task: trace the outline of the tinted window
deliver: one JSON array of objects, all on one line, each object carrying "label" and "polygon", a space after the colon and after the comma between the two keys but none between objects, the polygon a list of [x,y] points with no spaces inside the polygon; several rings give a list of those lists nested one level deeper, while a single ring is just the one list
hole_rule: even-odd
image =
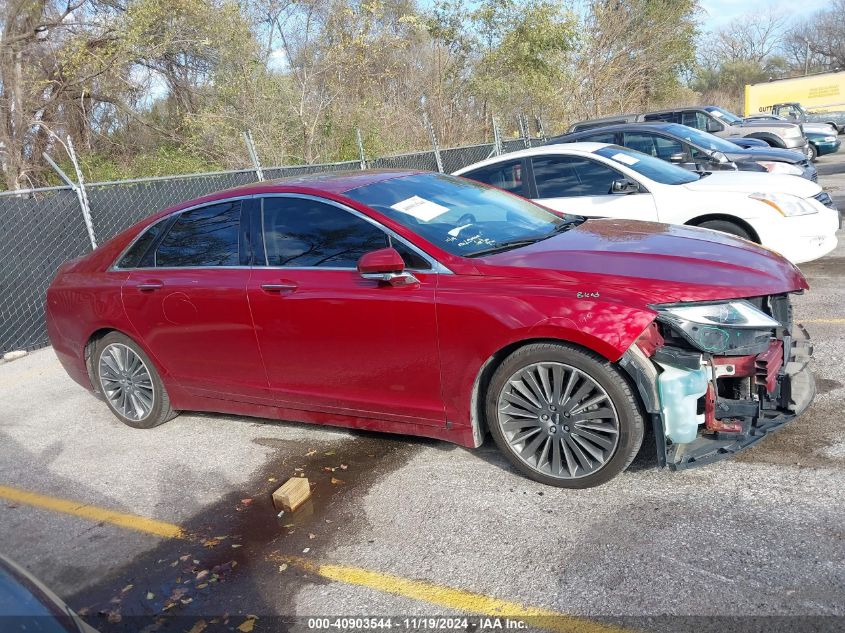
[{"label": "tinted window", "polygon": [[[125,254],[118,263],[118,267],[123,268],[129,268],[146,267],[154,265],[151,252],[145,259],[144,256],[151,245],[157,238],[168,224],[168,220],[162,220],[147,229],[135,242]],[[142,257],[144,260],[142,264]]]},{"label": "tinted window", "polygon": [[182,213],[164,237],[156,250],[155,265],[159,267],[237,266],[240,262],[239,247],[239,232],[240,200],[200,208]]},{"label": "tinted window", "polygon": [[709,133],[701,131],[685,125],[673,125],[668,129],[672,134],[688,141],[701,148],[709,150],[716,150],[729,153],[732,152],[742,151],[739,147],[733,143],[727,140]]},{"label": "tinted window", "polygon": [[644,121],[656,121],[673,122],[677,122],[678,117],[676,112],[665,112],[663,113],[654,113],[645,115],[643,118]]},{"label": "tinted window", "polygon": [[610,194],[611,185],[614,180],[620,178],[620,174],[614,170],[598,162],[585,158],[557,156],[532,158],[532,163],[537,189],[538,198],[570,197],[579,196],[601,196]]},{"label": "tinted window", "polygon": [[263,209],[264,235],[267,264],[271,266],[355,268],[361,255],[369,251],[387,247],[389,243],[387,235],[373,224],[335,206],[304,198],[278,197],[264,198]]},{"label": "tinted window", "polygon": [[608,143],[612,144],[616,143],[616,134],[613,132],[606,132],[604,133],[597,133],[586,136],[580,138],[579,141],[587,142]]},{"label": "tinted window", "polygon": [[686,111],[682,113],[680,123],[683,125],[700,130],[706,130],[708,118],[705,114],[699,111]]},{"label": "tinted window", "polygon": [[481,168],[462,175],[464,176],[483,183],[488,184],[512,193],[519,195],[527,196],[528,194],[525,188],[522,165],[521,160],[507,163],[493,165]]},{"label": "tinted window", "polygon": [[433,244],[452,254],[470,256],[488,252],[492,249],[505,249],[552,236],[583,220],[577,216],[560,216],[524,199],[474,181],[440,174],[416,174],[377,182],[346,192],[346,196],[359,201],[405,226]]},{"label": "tinted window", "polygon": [[651,133],[641,132],[630,133],[626,132],[624,136],[625,141],[624,146],[664,160],[669,160],[673,154],[681,153],[685,153],[685,148],[680,142],[670,138]]}]

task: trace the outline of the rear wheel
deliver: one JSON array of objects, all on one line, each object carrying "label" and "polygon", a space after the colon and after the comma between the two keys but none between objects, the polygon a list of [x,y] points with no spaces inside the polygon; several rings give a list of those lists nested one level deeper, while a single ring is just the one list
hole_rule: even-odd
[{"label": "rear wheel", "polygon": [[117,332],[111,332],[97,342],[94,357],[93,367],[100,391],[112,412],[125,424],[134,428],[152,428],[174,417],[176,413],[172,410],[168,395],[151,361],[136,343],[126,336]]},{"label": "rear wheel", "polygon": [[563,344],[543,343],[522,347],[505,359],[493,375],[487,391],[485,411],[488,426],[500,450],[519,471],[540,483],[569,488],[589,488],[604,483],[625,469],[634,458],[642,442],[644,424],[639,405],[626,380],[612,364],[591,352]]},{"label": "rear wheel", "polygon": [[708,220],[697,225],[698,227],[718,231],[739,237],[750,241],[754,241],[749,232],[743,227],[733,222],[726,220]]}]

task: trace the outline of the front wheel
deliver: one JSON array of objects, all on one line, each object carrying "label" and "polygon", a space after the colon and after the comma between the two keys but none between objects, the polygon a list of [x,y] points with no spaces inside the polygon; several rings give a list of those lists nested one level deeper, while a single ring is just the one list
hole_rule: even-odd
[{"label": "front wheel", "polygon": [[176,415],[171,407],[169,398],[164,386],[153,364],[143,351],[132,339],[118,332],[111,332],[97,342],[93,365],[99,389],[114,415],[125,424],[134,428],[146,429],[154,427],[170,419]]},{"label": "front wheel", "polygon": [[717,231],[736,236],[750,241],[754,241],[749,232],[743,227],[733,222],[726,220],[708,220],[697,225],[698,227]]},{"label": "front wheel", "polygon": [[816,148],[813,144],[809,144],[807,148],[807,157],[811,162],[815,162],[818,156],[818,152]]},{"label": "front wheel", "polygon": [[498,447],[517,469],[532,479],[545,484],[568,488],[588,488],[604,483],[623,471],[633,460],[642,443],[644,423],[639,404],[626,380],[612,364],[594,353],[564,343],[528,344],[507,357],[494,373],[487,391],[485,411],[488,426]]}]

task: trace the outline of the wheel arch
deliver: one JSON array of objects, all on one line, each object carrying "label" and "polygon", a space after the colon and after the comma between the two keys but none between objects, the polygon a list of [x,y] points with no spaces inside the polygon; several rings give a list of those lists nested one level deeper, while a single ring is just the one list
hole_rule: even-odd
[{"label": "wheel arch", "polygon": [[[565,345],[597,354],[597,351],[585,345],[569,339],[544,336],[525,338],[509,343],[491,354],[482,365],[478,371],[474,380],[471,395],[470,418],[474,448],[479,447],[483,442],[488,430],[485,422],[483,397],[494,373],[501,363],[514,352],[523,347],[534,344],[554,344]],[[619,373],[629,380],[627,372],[623,371]]]},{"label": "wheel arch", "polygon": [[767,143],[772,147],[781,148],[787,148],[783,140],[775,134],[766,132],[755,132],[744,136],[747,138],[753,138],[765,141]]},{"label": "wheel arch", "polygon": [[83,353],[83,357],[91,386],[95,394],[99,395],[100,391],[98,387],[98,382],[95,378],[93,362],[93,354],[96,343],[107,335],[111,333],[115,332],[127,337],[141,349],[151,361],[161,380],[169,389],[169,375],[164,369],[156,357],[139,338],[131,332],[117,327],[100,327],[89,335],[84,347]]},{"label": "wheel arch", "polygon": [[759,235],[752,225],[745,220],[736,216],[726,214],[714,213],[709,213],[692,218],[684,224],[697,227],[705,222],[713,220],[719,220],[732,223],[746,230],[756,243],[760,244],[760,239]]}]

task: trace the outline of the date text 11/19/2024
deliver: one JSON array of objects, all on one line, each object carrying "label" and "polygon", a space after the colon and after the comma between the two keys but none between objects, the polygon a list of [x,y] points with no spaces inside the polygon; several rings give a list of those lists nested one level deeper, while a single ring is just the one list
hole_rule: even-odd
[{"label": "date text 11/19/2024", "polygon": [[308,618],[307,623],[308,630],[330,630],[345,631],[378,630],[439,631],[453,630],[458,631],[519,630],[527,630],[530,626],[526,619],[499,617],[450,617],[422,616],[420,617],[336,617]]}]

